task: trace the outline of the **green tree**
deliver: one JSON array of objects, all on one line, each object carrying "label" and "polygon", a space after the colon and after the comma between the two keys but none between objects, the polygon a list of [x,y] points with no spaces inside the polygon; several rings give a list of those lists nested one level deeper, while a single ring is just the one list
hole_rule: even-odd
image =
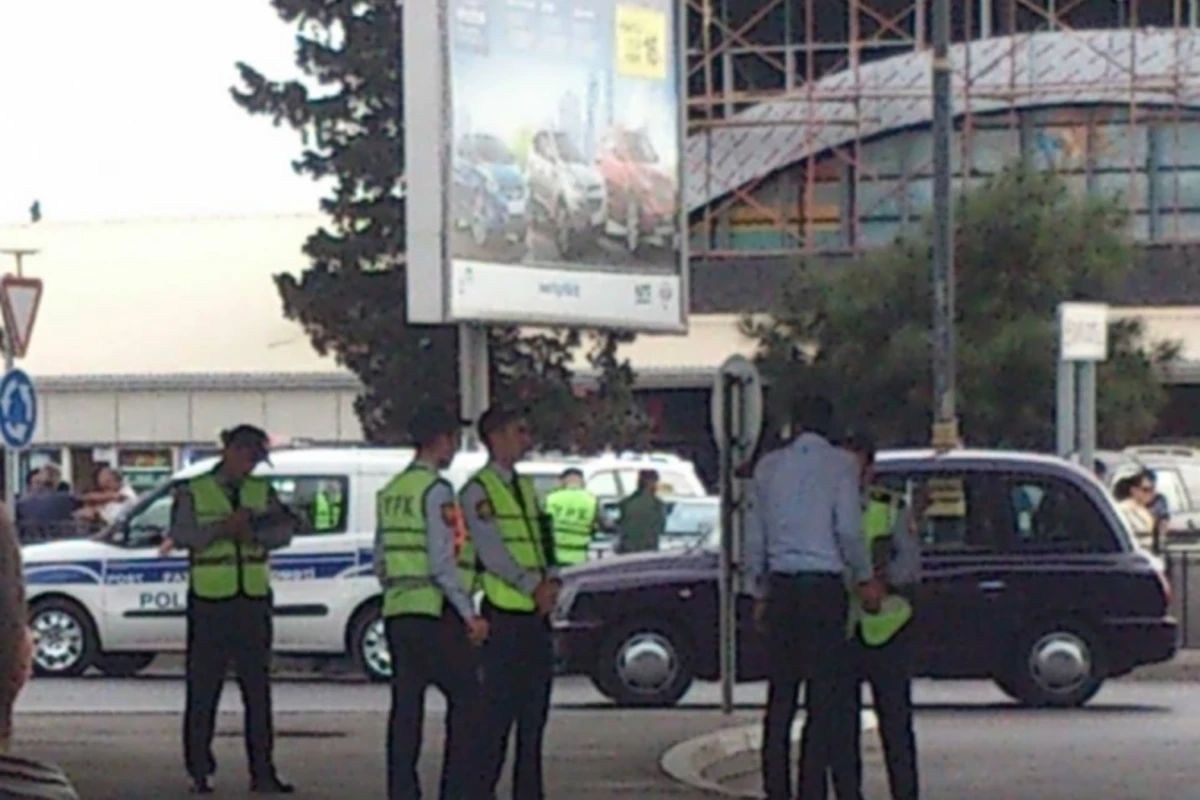
[{"label": "green tree", "polygon": [[[1122,206],[1115,198],[1075,197],[1057,176],[1014,167],[992,178],[984,187],[959,199],[956,212],[956,269],[959,407],[964,436],[971,444],[1049,450],[1054,446],[1055,373],[1057,354],[1056,306],[1062,301],[1107,298],[1133,275],[1134,255]],[[818,390],[833,398],[850,423],[868,427],[887,445],[927,443],[932,412],[930,265],[933,251],[928,223],[912,234],[845,265],[806,263],[798,267],[770,321],[745,321],[745,330],[759,340],[761,368],[779,389],[772,397],[786,398],[799,389]],[[1099,370],[1098,414],[1100,443],[1116,445],[1145,439],[1153,431],[1165,397],[1155,371],[1178,354],[1176,343],[1149,343],[1138,320],[1122,320],[1110,324],[1110,358]]]},{"label": "green tree", "polygon": [[607,449],[625,449],[640,450],[650,447],[652,430],[651,421],[634,395],[635,375],[627,359],[619,358],[619,346],[633,342],[634,336],[626,332],[602,329],[590,337],[587,362],[597,376],[597,387],[583,394],[582,415],[578,423],[576,437],[580,449],[586,452],[595,452]]},{"label": "green tree", "polygon": [[[303,250],[311,264],[298,278],[288,274],[275,276],[286,316],[301,323],[319,353],[332,355],[362,381],[364,388],[355,405],[369,440],[388,443],[405,442],[406,421],[418,402],[457,403],[457,333],[451,328],[407,325],[405,279],[404,114],[402,40],[402,5],[394,0],[270,0],[282,20],[296,29],[296,61],[302,80],[272,81],[245,63],[238,65],[241,83],[231,91],[235,102],[250,114],[264,116],[301,134],[302,153],[292,166],[300,174],[331,183],[331,192],[320,205],[330,221],[310,236]],[[572,393],[570,364],[581,337],[576,332],[548,331],[530,335],[507,326],[489,330],[493,361],[491,393],[498,399],[528,401],[534,408],[538,438],[555,447],[573,446],[571,421],[582,413]]]}]

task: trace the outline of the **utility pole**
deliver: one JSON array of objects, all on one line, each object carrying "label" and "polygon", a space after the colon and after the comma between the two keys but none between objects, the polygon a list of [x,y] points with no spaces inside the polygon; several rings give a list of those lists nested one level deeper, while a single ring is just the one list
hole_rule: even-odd
[{"label": "utility pole", "polygon": [[[16,499],[19,492],[20,473],[19,452],[16,448],[5,446],[4,451],[4,500],[9,513],[15,520]],[[12,372],[15,366],[16,353],[13,337],[15,332],[6,328],[3,332],[4,375]],[[36,255],[40,250],[28,248],[0,248],[0,255],[12,256],[15,260],[17,278],[23,277],[23,262],[25,257]]]},{"label": "utility pole", "polygon": [[947,449],[957,446],[959,438],[956,398],[956,350],[954,325],[955,307],[954,232],[951,162],[953,124],[952,68],[949,57],[951,25],[951,0],[933,0],[932,139],[934,162],[934,227],[932,274],[933,306],[933,446],[937,449]]}]

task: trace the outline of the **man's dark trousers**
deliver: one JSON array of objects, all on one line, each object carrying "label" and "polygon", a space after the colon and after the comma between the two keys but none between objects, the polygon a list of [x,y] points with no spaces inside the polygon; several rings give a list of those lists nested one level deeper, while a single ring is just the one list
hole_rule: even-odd
[{"label": "man's dark trousers", "polygon": [[544,800],[545,794],[542,756],[544,732],[548,717],[553,676],[553,647],[548,621],[540,614],[505,612],[485,603],[484,613],[491,626],[483,657],[483,683],[488,719],[485,726],[485,792],[487,797],[493,797],[503,769],[511,728],[516,726],[516,747],[512,797],[516,800]]},{"label": "man's dark trousers", "polygon": [[467,637],[463,620],[453,609],[446,607],[441,616],[401,615],[386,619],[386,633],[393,666],[391,711],[389,721],[387,749],[388,800],[418,800],[422,797],[417,769],[421,750],[426,690],[431,685],[436,686],[446,698],[445,739],[439,795],[442,800],[473,800],[482,796],[479,725],[482,719],[477,656]]},{"label": "man's dark trousers", "polygon": [[[869,647],[859,641],[855,643],[858,666],[858,675],[870,685],[891,792],[893,800],[919,800],[918,770],[911,695],[912,653],[912,635],[910,624],[883,646]],[[855,697],[861,698],[856,684]],[[861,732],[856,728],[856,738]]]},{"label": "man's dark trousers", "polygon": [[764,724],[763,779],[768,800],[791,800],[790,761],[790,736],[800,685],[805,682],[806,712],[798,773],[799,800],[825,800],[826,768],[832,771],[837,800],[861,800],[861,760],[854,732],[859,726],[853,698],[844,675],[850,653],[846,635],[848,600],[844,579],[838,574],[813,573],[793,575],[771,574],[769,582],[765,622],[769,662],[767,707]]},{"label": "man's dark trousers", "polygon": [[270,781],[274,775],[272,718],[269,675],[272,643],[272,598],[235,597],[227,600],[203,600],[190,595],[187,614],[186,708],[184,718],[184,747],[186,768],[193,778],[209,777],[217,770],[212,747],[218,705],[228,666],[233,663],[244,706],[244,736],[251,777],[255,781]]}]

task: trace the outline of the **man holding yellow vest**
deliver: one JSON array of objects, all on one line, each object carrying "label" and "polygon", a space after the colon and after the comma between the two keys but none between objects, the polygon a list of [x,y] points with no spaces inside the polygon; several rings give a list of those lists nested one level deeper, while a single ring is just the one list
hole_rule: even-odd
[{"label": "man holding yellow vest", "polygon": [[281,779],[274,768],[269,669],[272,641],[272,601],[268,552],[288,545],[295,530],[296,520],[280,502],[266,479],[251,474],[268,456],[268,435],[251,425],[240,425],[222,434],[222,459],[212,471],[188,480],[175,492],[171,520],[170,541],[190,551],[190,589],[188,599],[187,697],[184,724],[185,761],[194,793],[212,793],[211,777],[217,768],[211,748],[219,699],[229,661],[234,663],[245,709],[245,737],[253,793],[290,794],[295,788]]},{"label": "man holding yellow vest", "polygon": [[425,693],[432,684],[446,697],[445,742],[440,788],[440,800],[475,800],[482,797],[479,747],[480,701],[476,655],[472,649],[488,636],[488,622],[476,614],[471,594],[476,585],[475,554],[469,540],[455,543],[462,521],[452,487],[439,473],[449,466],[460,445],[462,423],[457,416],[433,407],[418,410],[409,429],[417,449],[414,462],[377,494],[377,527],[374,564],[384,590],[382,611],[392,663],[392,700],[387,743],[388,800],[420,800],[421,791],[417,768],[421,748]]},{"label": "man holding yellow vest", "polygon": [[857,687],[865,679],[871,687],[890,787],[893,800],[919,800],[916,747],[911,696],[912,646],[911,622],[916,589],[920,575],[920,548],[914,516],[906,506],[903,495],[874,483],[875,446],[866,436],[850,436],[843,446],[856,457],[862,471],[861,484],[864,489],[863,530],[876,574],[887,585],[887,593],[877,613],[868,613],[851,597],[848,633],[854,640],[858,670],[852,676]]},{"label": "man holding yellow vest", "polygon": [[502,771],[511,729],[516,726],[516,752],[512,795],[515,800],[541,800],[545,797],[542,757],[543,736],[548,714],[553,673],[553,648],[548,617],[556,604],[560,583],[554,576],[554,544],[551,526],[540,510],[533,481],[516,475],[515,466],[533,446],[529,426],[522,411],[494,405],[479,418],[479,433],[490,454],[490,461],[468,481],[461,495],[470,540],[475,544],[482,569],[483,608],[492,630],[483,653],[483,689],[487,720],[483,728],[485,796],[492,798]]}]

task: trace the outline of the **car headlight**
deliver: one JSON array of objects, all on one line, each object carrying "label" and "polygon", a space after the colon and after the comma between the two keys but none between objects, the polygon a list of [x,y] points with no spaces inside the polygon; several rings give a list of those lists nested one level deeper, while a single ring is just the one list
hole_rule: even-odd
[{"label": "car headlight", "polygon": [[569,620],[571,611],[578,593],[578,583],[571,583],[563,586],[559,594],[557,602],[551,616],[551,622],[565,622]]}]

